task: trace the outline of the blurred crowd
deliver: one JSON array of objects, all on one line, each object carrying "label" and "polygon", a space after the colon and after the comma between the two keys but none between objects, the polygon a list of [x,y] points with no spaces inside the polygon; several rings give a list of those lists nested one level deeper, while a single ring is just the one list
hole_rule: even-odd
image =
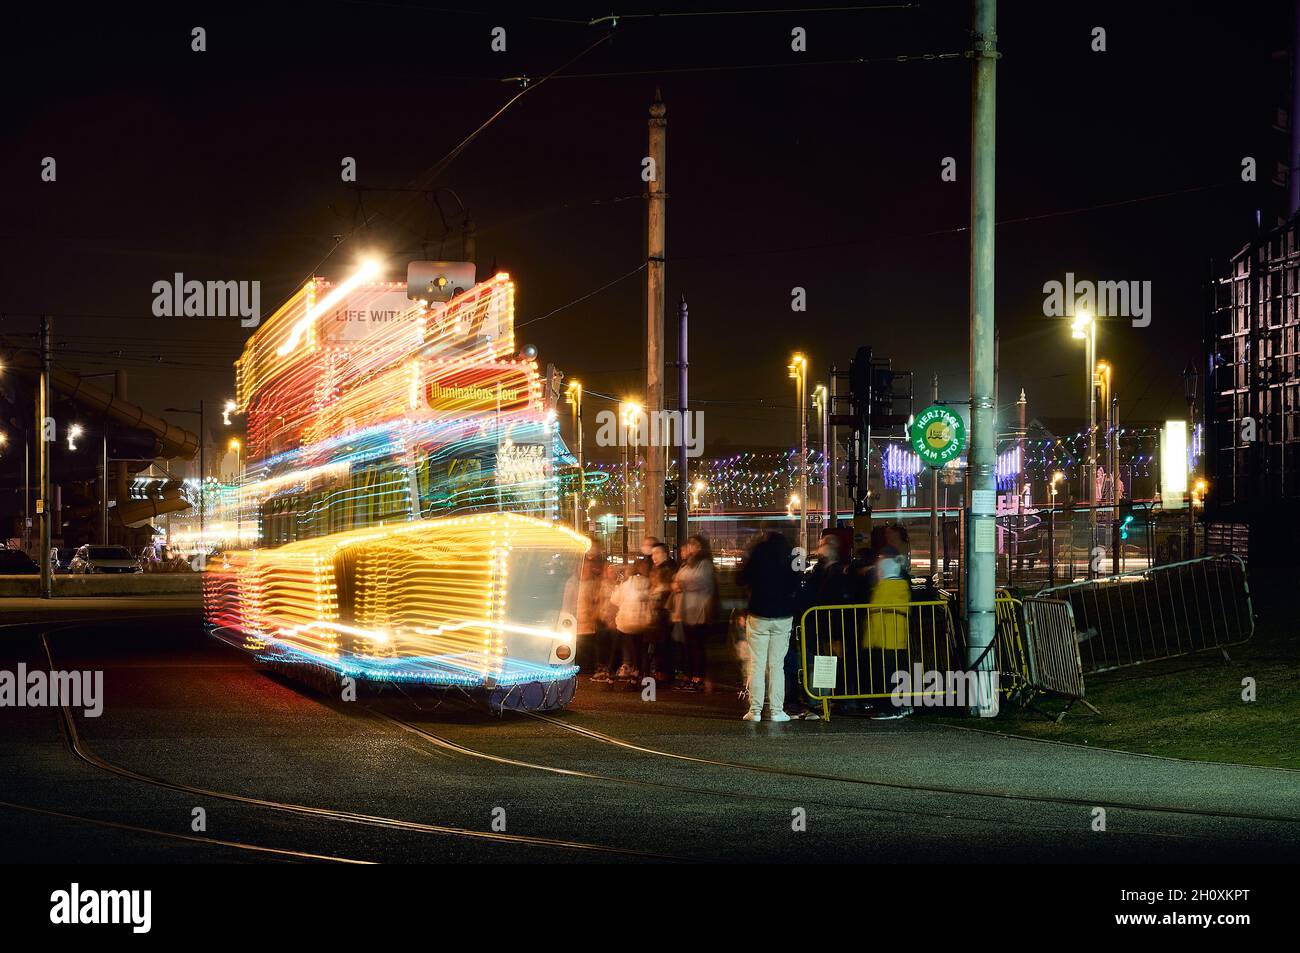
[{"label": "blurred crowd", "polygon": [[699,691],[705,688],[707,641],[720,616],[717,580],[708,538],[690,536],[676,561],[665,543],[651,536],[643,542],[640,557],[622,568],[594,549],[587,554],[579,584],[577,606],[580,665],[592,672],[593,682],[635,682],[648,675],[681,691]]},{"label": "blurred crowd", "polygon": [[[727,632],[747,703],[746,720],[819,719],[820,702],[804,693],[796,624],[808,608],[819,605],[896,605],[910,601],[911,579],[908,536],[901,524],[875,528],[868,546],[852,554],[850,533],[826,530],[811,558],[800,552],[779,532],[756,533],[747,546],[736,579],[745,596],[726,620],[723,616],[718,573],[707,537],[691,535],[676,560],[665,542],[652,537],[643,541],[639,556],[624,565],[608,558],[594,545],[585,558],[577,595],[578,664],[594,683],[637,685],[647,676],[678,691],[707,691],[713,686],[709,646],[725,644]],[[905,639],[888,630],[862,632],[862,649],[876,650],[881,665],[888,665],[891,655],[906,648]],[[907,709],[881,709],[878,717],[901,717]],[[723,664],[714,652],[714,665]]]}]

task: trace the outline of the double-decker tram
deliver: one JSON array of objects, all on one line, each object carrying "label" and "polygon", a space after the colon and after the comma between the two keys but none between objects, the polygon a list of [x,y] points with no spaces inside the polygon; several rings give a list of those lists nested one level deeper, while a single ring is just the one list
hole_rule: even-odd
[{"label": "double-decker tram", "polygon": [[378,265],[367,265],[337,285],[319,277],[308,282],[253,333],[236,365],[236,410],[246,415],[246,462],[238,490],[238,544],[210,560],[204,580],[205,617],[211,632],[273,666],[316,681],[321,676],[479,689],[496,708],[552,709],[568,703],[576,683],[574,607],[577,575],[590,541],[558,523],[557,454],[563,450],[535,359],[516,354],[513,325],[514,284],[500,273],[443,301],[411,300],[407,282],[380,281]]}]

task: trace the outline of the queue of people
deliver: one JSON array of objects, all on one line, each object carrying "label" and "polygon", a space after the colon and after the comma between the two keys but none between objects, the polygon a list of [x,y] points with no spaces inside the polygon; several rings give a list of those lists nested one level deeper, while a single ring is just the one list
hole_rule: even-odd
[{"label": "queue of people", "polygon": [[[841,644],[857,645],[862,662],[877,669],[875,682],[883,687],[908,648],[908,611],[891,608],[909,603],[911,583],[907,532],[901,525],[887,525],[874,529],[870,546],[849,560],[842,552],[838,535],[830,530],[822,534],[814,562],[805,568],[788,539],[776,531],[757,535],[748,548],[737,579],[748,592],[745,629],[748,660],[748,704],[744,721],[819,720],[819,701],[805,692],[802,676],[803,654],[797,639],[798,621],[809,608],[820,605],[870,605],[888,607],[869,614],[863,631],[840,633]],[[877,718],[906,717],[910,707],[856,705]]]},{"label": "queue of people", "polygon": [[590,680],[599,683],[635,683],[647,675],[680,691],[703,691],[706,686],[706,641],[718,615],[718,589],[713,558],[707,537],[690,536],[680,555],[680,564],[674,561],[666,544],[653,537],[644,540],[640,557],[623,567],[606,560],[595,547],[587,555],[578,588],[579,665],[594,672]]},{"label": "queue of people", "polygon": [[[891,608],[909,603],[911,586],[908,538],[902,525],[887,525],[875,529],[869,545],[850,558],[833,530],[822,534],[814,559],[808,564],[779,531],[755,534],[743,557],[737,579],[746,594],[743,616],[744,639],[736,645],[748,700],[744,721],[819,720],[820,701],[805,692],[797,624],[807,609],[820,605],[878,605],[886,608],[869,614],[860,632],[842,632],[839,642],[858,647],[858,666],[871,666],[873,683],[884,686],[908,648],[908,611]],[[577,586],[578,663],[595,683],[637,685],[647,675],[680,691],[703,691],[709,683],[707,646],[720,621],[718,578],[708,538],[690,536],[677,562],[663,541],[647,537],[636,560],[622,565],[605,558],[596,545],[588,552]],[[847,704],[879,718],[903,717],[911,711],[884,703],[854,702]]]}]

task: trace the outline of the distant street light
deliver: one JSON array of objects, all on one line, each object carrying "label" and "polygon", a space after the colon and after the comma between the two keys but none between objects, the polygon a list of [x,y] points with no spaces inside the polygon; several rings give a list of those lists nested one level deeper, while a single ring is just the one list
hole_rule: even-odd
[{"label": "distant street light", "polygon": [[586,523],[582,502],[585,492],[585,467],[583,445],[582,404],[582,384],[576,380],[571,380],[567,386],[565,400],[573,407],[573,422],[575,438],[575,447],[578,472],[578,483],[574,493],[574,527],[576,532],[584,532]]},{"label": "distant street light", "polygon": [[1086,310],[1081,310],[1076,313],[1072,326],[1072,338],[1085,341],[1085,384],[1087,400],[1088,454],[1085,470],[1086,493],[1089,505],[1088,571],[1090,578],[1093,571],[1092,549],[1096,541],[1096,465],[1097,442],[1096,385],[1096,346],[1097,320]]},{"label": "distant street light", "polygon": [[807,397],[806,385],[807,379],[807,361],[803,353],[794,353],[788,368],[788,377],[796,381],[797,409],[800,436],[799,465],[799,492],[796,501],[799,506],[797,545],[802,549],[806,547],[807,537],[807,411],[806,407]]},{"label": "distant street light", "polygon": [[69,449],[73,451],[77,449],[74,441],[81,436],[84,432],[83,428],[78,424],[74,424],[69,428],[67,437]]},{"label": "distant street light", "polygon": [[620,403],[620,420],[623,432],[623,458],[622,462],[623,476],[623,523],[622,532],[623,564],[627,565],[629,552],[630,486],[629,459],[630,452],[629,443],[636,440],[636,434],[639,427],[634,425],[642,412],[641,406],[634,401],[626,400]]}]

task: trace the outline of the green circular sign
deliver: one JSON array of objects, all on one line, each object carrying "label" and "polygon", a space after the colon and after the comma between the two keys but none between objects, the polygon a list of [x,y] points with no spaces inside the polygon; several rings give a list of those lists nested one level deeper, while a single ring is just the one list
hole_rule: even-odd
[{"label": "green circular sign", "polygon": [[945,406],[931,405],[915,416],[909,434],[912,448],[924,464],[933,468],[940,468],[959,456],[965,447],[966,439],[965,426],[960,416],[954,411]]}]

